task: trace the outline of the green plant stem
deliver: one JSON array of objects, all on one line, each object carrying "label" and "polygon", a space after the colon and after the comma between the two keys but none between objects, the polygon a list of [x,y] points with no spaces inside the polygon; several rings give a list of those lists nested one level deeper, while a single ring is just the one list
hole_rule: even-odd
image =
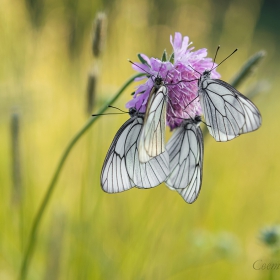
[{"label": "green plant stem", "polygon": [[[93,124],[100,116],[96,116],[89,119],[87,123],[82,128],[72,139],[66,148],[59,162],[51,181],[33,222],[32,227],[26,249],[22,263],[20,273],[19,279],[24,280],[26,278],[30,264],[34,251],[36,243],[36,240],[38,229],[42,220],[43,215],[48,204],[50,200],[52,194],[54,190],[59,176],[63,166],[70,152],[76,143]],[[102,114],[107,110],[108,106],[114,103],[120,96],[129,85],[133,82],[135,78],[142,76],[142,74],[137,74],[130,78],[122,87],[116,94],[113,98],[108,101],[98,113],[98,114]]]}]

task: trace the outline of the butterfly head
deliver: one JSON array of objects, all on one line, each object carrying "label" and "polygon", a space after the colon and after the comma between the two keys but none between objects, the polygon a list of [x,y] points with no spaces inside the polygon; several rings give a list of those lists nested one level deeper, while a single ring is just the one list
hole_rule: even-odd
[{"label": "butterfly head", "polygon": [[197,115],[194,117],[194,123],[197,124],[198,124],[202,121],[201,116]]},{"label": "butterfly head", "polygon": [[199,87],[201,83],[205,80],[210,79],[211,75],[211,70],[205,70],[201,75],[198,81],[198,85]]},{"label": "butterfly head", "polygon": [[154,85],[157,90],[162,84],[163,86],[163,79],[161,77],[158,76],[155,78]]},{"label": "butterfly head", "polygon": [[184,120],[182,124],[182,126],[186,129],[187,129],[187,125],[190,124],[194,124],[199,125],[201,121],[202,121],[201,116],[197,115],[193,118],[189,118]]},{"label": "butterfly head", "polygon": [[130,108],[129,109],[129,113],[130,117],[134,117],[137,113],[138,112],[136,108],[134,107]]},{"label": "butterfly head", "polygon": [[140,117],[144,118],[145,113],[141,112],[140,113],[141,107],[138,109],[134,108],[136,107],[132,107],[130,108],[129,109],[129,114],[131,118]]},{"label": "butterfly head", "polygon": [[209,79],[211,75],[211,70],[206,70],[202,73],[201,78],[202,79]]}]

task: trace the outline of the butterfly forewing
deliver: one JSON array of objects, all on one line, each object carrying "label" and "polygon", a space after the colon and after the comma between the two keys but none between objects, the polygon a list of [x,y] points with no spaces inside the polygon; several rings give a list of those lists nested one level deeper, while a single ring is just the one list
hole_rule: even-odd
[{"label": "butterfly forewing", "polygon": [[150,94],[144,120],[143,128],[140,135],[139,148],[139,160],[144,163],[150,160],[154,157],[157,156],[165,151],[165,137],[166,115],[166,111],[167,87],[163,85],[156,91],[154,87]]},{"label": "butterfly forewing", "polygon": [[124,146],[125,140],[127,136],[131,129],[133,122],[133,117],[123,124],[115,136],[107,154],[102,168],[101,175],[101,184],[102,188],[105,192],[112,193],[122,192],[131,188],[135,185],[131,182],[130,178],[127,172],[125,160],[125,150]]},{"label": "butterfly forewing", "polygon": [[186,120],[180,127],[176,129],[166,146],[166,150],[168,151],[170,159],[170,174],[165,183],[172,189],[174,189],[179,192],[186,202],[191,203],[195,201],[200,191],[202,179],[203,157],[203,139],[201,130],[197,123],[192,120]]}]

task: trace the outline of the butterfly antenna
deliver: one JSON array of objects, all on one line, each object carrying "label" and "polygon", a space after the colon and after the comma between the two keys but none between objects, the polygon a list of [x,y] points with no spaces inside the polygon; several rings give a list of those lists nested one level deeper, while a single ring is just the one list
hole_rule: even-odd
[{"label": "butterfly antenna", "polygon": [[[179,119],[186,120],[186,118],[181,118],[173,115],[173,117]],[[200,120],[200,122],[201,122],[207,126],[208,127],[212,127],[209,125],[207,125],[204,121]],[[194,122],[196,123],[195,119],[193,119],[189,114],[190,119]]]},{"label": "butterfly antenna", "polygon": [[[190,104],[200,96],[198,95],[189,103],[188,104],[184,110],[190,117],[190,115],[185,111]],[[206,124],[205,122],[201,120],[201,122],[205,124],[207,127],[211,127],[211,126]],[[194,120],[192,117],[191,119],[194,121]]]},{"label": "butterfly antenna", "polygon": [[208,127],[212,127],[211,126],[206,124],[202,119],[201,122]]},{"label": "butterfly antenna", "polygon": [[189,102],[183,111],[188,114],[190,118],[194,121],[194,120],[189,114],[187,111],[184,111],[189,107],[187,106],[191,106],[189,105],[196,100],[199,96],[198,94],[194,99]]},{"label": "butterfly antenna", "polygon": [[199,74],[201,77],[202,74],[196,70],[189,64],[188,66],[193,70]]},{"label": "butterfly antenna", "polygon": [[183,80],[176,82],[178,83],[166,84],[167,85],[176,85],[183,82],[191,82],[200,80],[198,79],[194,79],[192,80]]},{"label": "butterfly antenna", "polygon": [[220,65],[231,56],[239,49],[235,49],[232,53],[223,60],[215,67],[212,69],[211,70],[211,71],[215,69]]},{"label": "butterfly antenna", "polygon": [[113,108],[118,110],[122,112],[120,113],[111,113],[97,114],[93,114],[92,116],[108,115],[114,115],[121,114],[125,114],[130,113],[125,111],[124,111],[116,107],[109,105],[108,108]]},{"label": "butterfly antenna", "polygon": [[129,59],[128,60],[129,62],[142,70],[150,76],[154,76],[152,75],[141,67],[135,63],[133,62]]},{"label": "butterfly antenna", "polygon": [[113,115],[126,114],[130,112],[124,112],[122,113],[111,113],[97,114],[93,114],[91,115],[95,117],[96,116],[109,115]]},{"label": "butterfly antenna", "polygon": [[199,97],[199,95],[197,95],[194,99],[189,102],[191,103],[188,103],[188,104],[184,110],[186,110],[187,107]]},{"label": "butterfly antenna", "polygon": [[212,71],[212,70],[214,66],[217,55],[220,48],[220,46],[219,44],[216,50],[215,56],[214,57],[213,64],[210,71]]},{"label": "butterfly antenna", "polygon": [[107,107],[116,109],[124,113],[129,113],[127,112],[122,110],[116,107],[110,105]]},{"label": "butterfly antenna", "polygon": [[[190,104],[200,96],[195,97],[189,104],[188,102],[188,104],[184,110],[186,114],[187,113],[190,119],[194,122],[195,122],[195,119],[190,116],[190,114],[186,111],[185,111]],[[207,127],[211,127],[211,126],[206,124],[205,122],[201,120],[201,122],[205,124]],[[172,107],[173,111],[174,109],[171,102],[168,102],[168,104]],[[184,119],[184,120],[186,119],[182,118],[174,116],[174,117],[180,119]]]},{"label": "butterfly antenna", "polygon": [[[194,122],[195,121],[194,118],[192,118],[188,112],[184,112],[188,114],[189,118],[190,119]],[[184,120],[187,118],[182,118],[174,116],[176,118]]]},{"label": "butterfly antenna", "polygon": [[[184,110],[186,114],[187,113],[189,117],[193,122],[194,120],[190,115],[189,113],[185,111],[187,107],[188,107],[190,103],[189,103]],[[173,111],[177,111],[175,110],[174,109],[171,102],[168,102],[168,104],[172,107]],[[184,118],[177,117],[174,115],[175,118],[183,119]],[[172,88],[171,90],[173,91]]]}]

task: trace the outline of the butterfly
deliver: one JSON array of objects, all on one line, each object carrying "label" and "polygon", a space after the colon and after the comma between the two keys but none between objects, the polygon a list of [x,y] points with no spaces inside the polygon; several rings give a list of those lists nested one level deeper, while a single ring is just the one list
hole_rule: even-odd
[{"label": "butterfly", "polygon": [[183,198],[188,203],[193,203],[197,198],[201,189],[203,168],[203,157],[204,147],[202,131],[199,126],[201,120],[201,116],[195,116],[195,119],[187,119],[182,122],[181,126],[177,128],[167,143],[166,149],[169,154],[170,162],[170,173],[166,181],[167,186],[173,190],[176,190]]},{"label": "butterfly", "polygon": [[110,193],[115,193],[124,191],[130,189],[135,186],[139,188],[149,188],[157,186],[165,180],[169,173],[169,157],[167,152],[164,152],[145,163],[139,162],[138,149],[140,138],[140,134],[143,126],[144,118],[144,114],[139,112],[134,108],[129,109],[130,119],[123,124],[116,134],[105,158],[101,173],[101,186],[104,191]]},{"label": "butterfly", "polygon": [[[167,85],[163,79],[159,74],[163,65],[163,61],[160,66],[158,72],[156,76],[150,73],[140,66],[129,60],[129,62],[146,73],[148,78],[151,78],[153,82],[153,86],[150,92],[145,113],[144,120],[143,128],[141,132],[139,144],[139,158],[140,162],[145,163],[149,161],[154,157],[159,155],[165,152],[165,138],[166,116],[166,106],[168,98],[168,90]],[[148,65],[144,58],[139,55],[140,61],[147,65]],[[166,79],[168,75],[168,71],[167,70]]]},{"label": "butterfly", "polygon": [[[257,107],[250,100],[229,84],[219,79],[211,79],[211,71],[218,67],[223,62],[234,53],[238,50],[236,50],[215,67],[210,70],[206,70],[200,75],[198,82],[198,94],[204,117],[210,133],[216,140],[222,142],[231,140],[240,135],[246,133],[256,130],[260,127],[262,120],[261,115]],[[216,58],[219,47],[218,47],[214,58]]]},{"label": "butterfly", "polygon": [[150,161],[154,157],[159,155],[165,152],[165,139],[166,117],[166,107],[168,95],[168,91],[167,87],[160,78],[156,78],[158,80],[153,87],[150,93],[148,101],[144,119],[143,128],[141,132],[139,146],[139,160],[143,163]]}]

